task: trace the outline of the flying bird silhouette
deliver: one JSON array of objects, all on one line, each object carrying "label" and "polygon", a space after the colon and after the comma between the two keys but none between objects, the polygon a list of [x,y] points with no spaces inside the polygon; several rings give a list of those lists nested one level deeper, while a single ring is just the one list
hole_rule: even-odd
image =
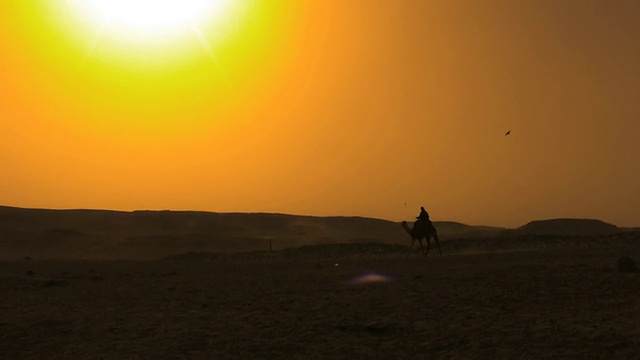
[{"label": "flying bird silhouette", "polygon": [[508,130],[505,134],[505,136],[509,136],[511,134],[511,130]]}]

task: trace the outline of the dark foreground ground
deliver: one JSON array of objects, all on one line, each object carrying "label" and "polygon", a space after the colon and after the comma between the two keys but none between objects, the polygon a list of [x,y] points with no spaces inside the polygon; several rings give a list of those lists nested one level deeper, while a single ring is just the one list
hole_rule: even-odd
[{"label": "dark foreground ground", "polygon": [[[26,261],[0,263],[0,359],[129,359],[362,359],[366,358],[547,359],[635,359],[640,355],[640,274],[618,272],[615,261],[624,254],[638,260],[640,247],[626,247],[545,249],[503,253],[447,255],[426,259],[415,256],[407,259],[398,254],[339,257],[270,257],[219,259],[193,258],[150,261]],[[353,283],[353,278],[372,273],[388,276],[389,282]]]}]

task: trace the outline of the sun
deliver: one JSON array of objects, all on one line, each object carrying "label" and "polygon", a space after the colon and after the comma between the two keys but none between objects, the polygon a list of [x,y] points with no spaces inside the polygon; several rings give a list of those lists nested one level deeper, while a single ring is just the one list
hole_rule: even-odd
[{"label": "sun", "polygon": [[69,0],[69,4],[76,14],[87,22],[103,36],[109,37],[125,42],[165,42],[175,37],[188,34],[201,26],[223,18],[232,5],[232,0]]},{"label": "sun", "polygon": [[79,63],[102,61],[145,72],[165,70],[199,57],[205,56],[211,61],[216,62],[220,50],[230,38],[236,40],[235,32],[240,28],[240,24],[254,0],[59,0],[61,1],[46,1],[57,26],[80,47]]}]

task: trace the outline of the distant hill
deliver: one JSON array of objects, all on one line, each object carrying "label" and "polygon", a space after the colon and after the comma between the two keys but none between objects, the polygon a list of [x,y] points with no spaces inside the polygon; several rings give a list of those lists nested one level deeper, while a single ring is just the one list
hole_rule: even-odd
[{"label": "distant hill", "polygon": [[[359,217],[320,217],[265,213],[222,213],[191,211],[135,211],[131,212],[100,210],[64,210],[30,209],[0,206],[0,260],[21,259],[27,257],[41,259],[48,258],[73,259],[155,259],[179,254],[204,252],[221,253],[280,250],[311,245],[342,244],[384,244],[406,246],[410,244],[410,239],[399,223],[387,220]],[[458,245],[475,247],[480,243],[501,238],[500,245],[514,235],[598,235],[622,231],[615,226],[598,220],[570,219],[532,221],[516,230],[485,226],[473,226],[450,221],[434,222],[443,245],[453,249]]]},{"label": "distant hill", "polygon": [[466,238],[481,237],[489,237],[498,235],[501,232],[505,230],[504,228],[487,226],[474,226],[456,222],[446,221],[433,222],[438,231],[439,237],[452,238],[458,238],[462,237]]},{"label": "distant hill", "polygon": [[220,213],[189,211],[136,211],[130,212],[95,210],[55,210],[0,207],[0,258],[12,252],[37,257],[65,257],[100,258],[104,257],[145,258],[155,258],[188,251],[207,251],[226,252],[280,249],[305,245],[344,242],[365,242],[398,243],[405,242],[407,236],[397,223],[385,220],[356,217],[317,217],[259,213]]},{"label": "distant hill", "polygon": [[594,236],[611,234],[622,231],[621,229],[616,226],[599,220],[587,219],[576,219],[566,218],[564,219],[556,219],[532,221],[516,229],[516,233],[530,235],[561,235],[566,236],[589,235]]},{"label": "distant hill", "polygon": [[[0,206],[0,259],[29,257],[49,258],[155,258],[193,251],[226,252],[276,250],[307,245],[350,243],[408,244],[410,239],[397,222],[363,217],[320,217],[265,213],[223,213],[188,211],[144,211],[72,210],[30,209]],[[495,233],[497,228],[476,227],[454,222],[434,222],[441,238],[489,236]]]}]

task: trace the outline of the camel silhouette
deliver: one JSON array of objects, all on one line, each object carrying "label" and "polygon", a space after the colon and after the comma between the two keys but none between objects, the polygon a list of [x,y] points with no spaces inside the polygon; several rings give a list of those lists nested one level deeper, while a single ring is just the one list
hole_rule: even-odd
[{"label": "camel silhouette", "polygon": [[[422,252],[425,257],[427,256],[429,252],[431,247],[430,242],[432,237],[433,237],[438,247],[440,255],[442,254],[440,248],[439,241],[436,228],[430,221],[424,226],[416,226],[419,222],[414,223],[413,229],[412,227],[411,229],[406,221],[402,221],[401,225],[405,230],[412,238],[412,242],[407,257],[411,254],[413,246],[417,239],[418,243],[419,242]],[[423,245],[423,239],[426,239],[426,251]]]}]

